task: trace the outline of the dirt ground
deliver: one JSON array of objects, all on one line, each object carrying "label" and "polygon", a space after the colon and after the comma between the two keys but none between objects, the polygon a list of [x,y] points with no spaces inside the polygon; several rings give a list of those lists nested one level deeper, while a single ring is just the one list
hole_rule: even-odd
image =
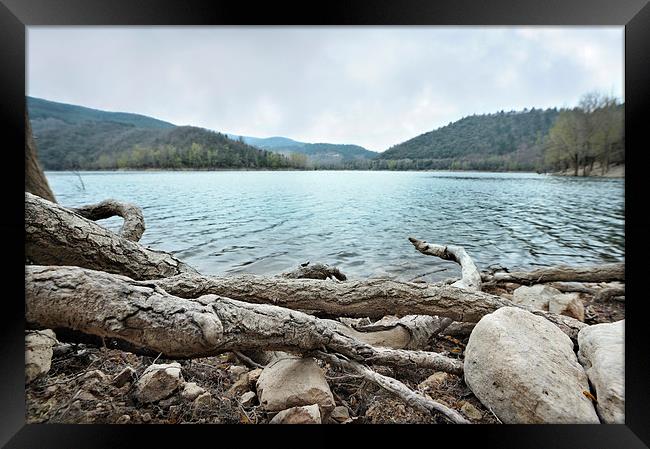
[{"label": "dirt ground", "polygon": [[[156,423],[172,424],[183,423],[268,423],[271,418],[256,402],[249,406],[243,406],[235,395],[229,395],[228,390],[236,380],[229,372],[230,367],[242,364],[232,352],[209,358],[179,361],[184,381],[196,383],[210,393],[213,398],[211,404],[197,407],[191,402],[183,399],[178,392],[169,398],[153,404],[137,404],[133,394],[135,381],[151,363],[171,363],[171,360],[140,356],[114,349],[82,344],[62,344],[55,350],[50,371],[26,386],[27,423],[121,423],[125,424]],[[407,405],[387,392],[357,376],[353,376],[319,362],[324,368],[337,405],[346,406],[352,420],[349,424],[380,423],[448,423],[441,415],[423,413]],[[408,386],[460,412],[474,423],[494,424],[499,422],[493,413],[482,405],[469,389],[461,377],[449,374],[440,374],[442,380],[421,385],[434,371],[426,369],[375,367],[378,372],[397,378]],[[595,302],[587,295],[581,295],[585,309],[585,322],[592,324],[617,321],[625,317],[624,301]],[[433,343],[433,350],[462,360],[469,337],[459,338],[440,336]],[[111,380],[127,367],[135,369],[136,378],[122,387],[116,387]],[[467,415],[469,407],[472,416]]]}]

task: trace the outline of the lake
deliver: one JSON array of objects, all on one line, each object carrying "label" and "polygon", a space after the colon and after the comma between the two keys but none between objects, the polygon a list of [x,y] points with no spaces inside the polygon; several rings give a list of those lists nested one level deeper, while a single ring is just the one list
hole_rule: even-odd
[{"label": "lake", "polygon": [[[542,265],[602,263],[624,261],[624,183],[622,179],[561,177],[524,173],[335,171],[219,171],[129,172],[45,172],[58,203],[71,207],[94,203],[109,198],[136,203],[143,209],[147,227],[140,243],[153,248],[168,251],[205,274],[236,273],[275,274],[292,269],[306,260],[338,266],[349,278],[384,277],[408,280],[416,278],[433,281],[459,275],[457,264],[418,253],[406,238],[412,236],[434,243],[463,245],[481,270],[491,264],[527,269]],[[122,219],[115,217],[101,222],[110,229],[118,231]]]}]

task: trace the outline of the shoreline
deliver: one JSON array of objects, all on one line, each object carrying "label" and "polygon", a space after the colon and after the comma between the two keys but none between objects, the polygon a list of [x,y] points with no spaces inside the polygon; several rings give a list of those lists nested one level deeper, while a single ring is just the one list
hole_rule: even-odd
[{"label": "shoreline", "polygon": [[534,171],[499,171],[477,170],[372,170],[350,169],[309,169],[289,168],[273,169],[265,168],[261,169],[241,168],[178,168],[170,169],[148,168],[110,169],[75,170],[67,169],[61,170],[43,169],[47,173],[102,173],[159,172],[404,172],[425,173],[429,172],[458,173],[481,173],[504,174],[534,174],[550,176],[570,177],[579,178],[600,178],[625,179],[624,166],[617,166],[603,175],[599,174],[599,170],[594,169],[592,174],[585,176],[580,174],[576,176],[573,174],[573,170],[567,170],[563,172],[544,172],[542,173]]}]

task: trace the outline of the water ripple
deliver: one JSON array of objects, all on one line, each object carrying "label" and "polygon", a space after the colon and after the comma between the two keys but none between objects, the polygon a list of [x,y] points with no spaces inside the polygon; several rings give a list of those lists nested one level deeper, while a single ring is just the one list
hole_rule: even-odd
[{"label": "water ripple", "polygon": [[[583,264],[624,260],[624,181],[615,179],[574,179],[531,174],[425,172],[85,172],[82,176],[86,189],[81,190],[77,174],[66,172],[46,172],[47,177],[60,203],[72,207],[112,198],[137,203],[144,210],[147,229],[142,239],[144,245],[171,252],[206,274],[241,272],[276,274],[293,268],[307,259],[337,265],[351,278],[376,277],[435,280],[459,275],[458,267],[454,263],[420,255],[405,238],[412,235],[434,242],[464,245],[481,268],[496,262],[516,269],[555,264]],[[121,225],[121,218],[111,218],[101,223],[116,232]]]}]

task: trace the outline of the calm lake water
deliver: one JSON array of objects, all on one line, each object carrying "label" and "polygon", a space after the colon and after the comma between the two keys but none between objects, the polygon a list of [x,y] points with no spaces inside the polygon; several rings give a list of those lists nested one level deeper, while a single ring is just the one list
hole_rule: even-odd
[{"label": "calm lake water", "polygon": [[[307,260],[335,265],[351,278],[372,277],[437,280],[458,275],[460,271],[456,264],[418,253],[406,238],[410,236],[441,244],[464,245],[480,269],[496,263],[513,268],[530,268],[541,265],[613,262],[624,260],[624,181],[620,179],[590,178],[580,179],[532,174],[460,172],[192,172],[45,172],[60,204],[73,207],[112,198],[135,203],[144,210],[146,229],[140,243],[156,249],[168,251],[206,274],[243,273],[274,274],[289,270]],[[122,220],[116,217],[101,222],[107,227],[118,231]]]}]

